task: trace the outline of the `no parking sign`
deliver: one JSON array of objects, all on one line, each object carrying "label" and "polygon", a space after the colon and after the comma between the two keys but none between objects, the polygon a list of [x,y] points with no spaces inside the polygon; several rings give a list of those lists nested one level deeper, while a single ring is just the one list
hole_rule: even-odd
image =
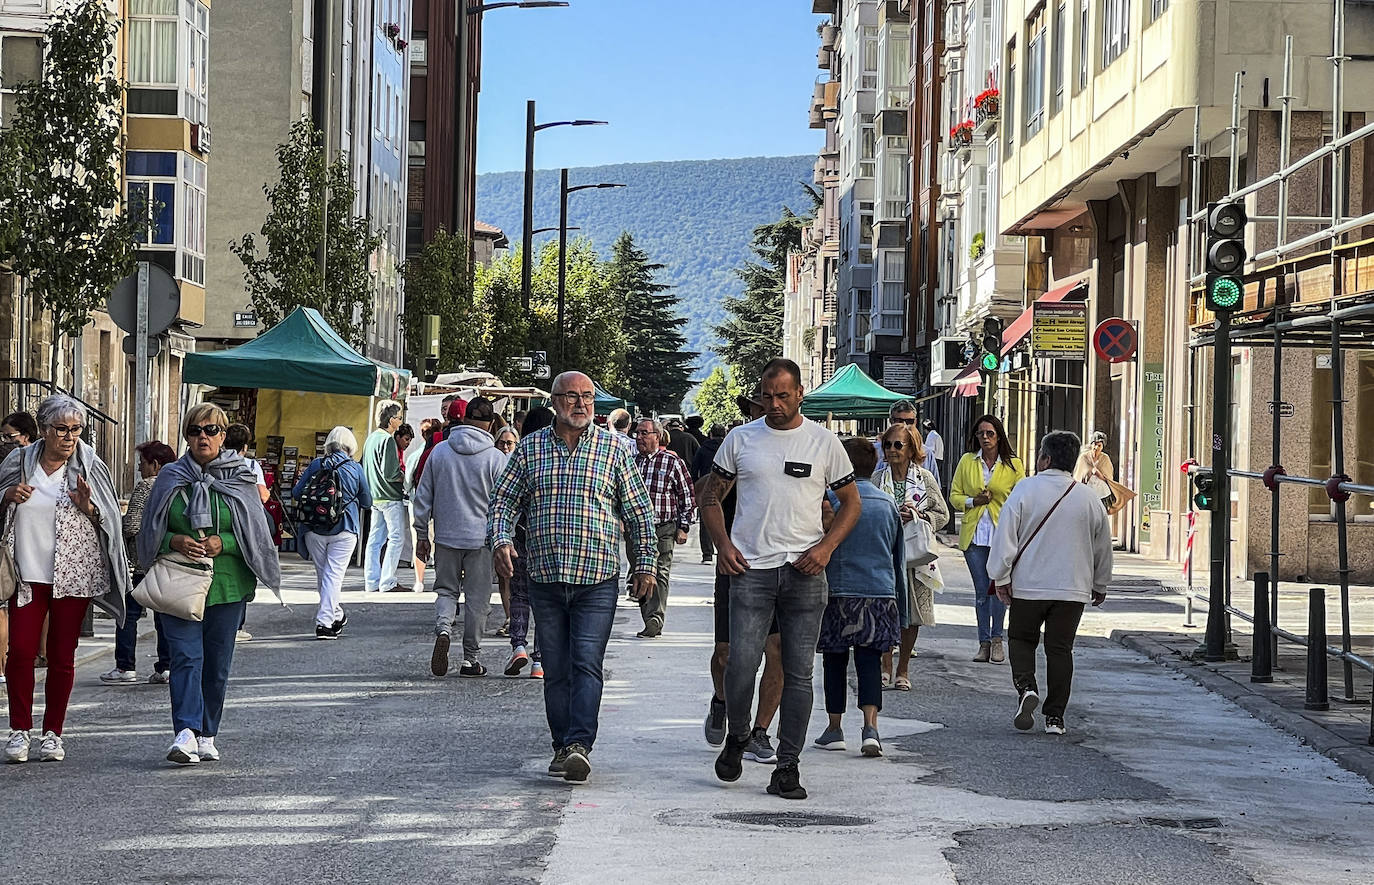
[{"label": "no parking sign", "polygon": [[1133,360],[1138,347],[1138,336],[1134,323],[1120,318],[1110,318],[1099,323],[1094,332],[1093,339],[1094,350],[1101,359],[1109,363],[1120,363]]}]

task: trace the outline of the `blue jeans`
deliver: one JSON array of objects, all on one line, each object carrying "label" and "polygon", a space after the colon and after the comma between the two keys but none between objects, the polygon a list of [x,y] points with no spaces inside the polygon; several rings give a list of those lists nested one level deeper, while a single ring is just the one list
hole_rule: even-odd
[{"label": "blue jeans", "polygon": [[554,750],[579,743],[591,750],[596,738],[604,678],[603,661],[614,619],[619,587],[619,576],[598,583],[586,585],[529,581],[529,597],[535,620],[536,638],[546,670],[544,693],[547,718]]},{"label": "blue jeans", "polygon": [[171,656],[170,691],[174,732],[189,728],[199,736],[213,737],[218,734],[235,646],[235,635],[246,608],[246,601],[206,606],[201,623],[164,614],[162,621]]},{"label": "blue jeans", "polygon": [[[123,626],[116,627],[115,636],[115,665],[118,670],[136,671],[136,648],[139,629],[137,625],[146,610],[134,598],[131,594],[125,594],[126,616]],[[169,668],[169,654],[160,613],[152,612],[157,638],[157,658],[154,670],[159,673],[166,672]],[[139,574],[133,576],[133,585],[137,586],[145,576]]]},{"label": "blue jeans", "polygon": [[770,569],[751,569],[729,580],[730,618],[730,647],[724,677],[729,734],[738,739],[749,735],[753,722],[754,688],[767,637],[775,616],[780,634],[783,680],[778,733],[778,764],[796,763],[804,744],[813,702],[813,671],[821,623],[828,599],[828,585],[824,572],[815,576],[804,575],[790,564]]},{"label": "blue jeans", "polygon": [[1003,638],[1006,606],[995,596],[990,596],[988,592],[991,582],[987,569],[990,547],[970,544],[964,552],[965,560],[971,574],[974,585],[978,641],[982,642]]},{"label": "blue jeans", "polygon": [[[404,501],[379,501],[372,508],[372,517],[365,559],[365,590],[370,591],[374,590],[389,591],[397,585],[396,572],[402,549],[402,541],[406,520],[406,509]],[[387,549],[383,557],[383,545]]]}]

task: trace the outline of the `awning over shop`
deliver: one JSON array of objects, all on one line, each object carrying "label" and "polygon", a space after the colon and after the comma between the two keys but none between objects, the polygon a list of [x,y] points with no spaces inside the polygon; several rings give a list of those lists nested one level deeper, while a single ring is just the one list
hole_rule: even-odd
[{"label": "awning over shop", "polygon": [[346,343],[315,309],[297,308],[283,321],[252,341],[224,351],[190,354],[184,360],[183,381],[220,387],[237,387],[399,398],[405,394],[410,372],[366,358]]},{"label": "awning over shop", "polygon": [[844,420],[867,418],[886,418],[893,403],[910,400],[910,396],[888,390],[880,385],[855,365],[851,364],[843,367],[830,379],[805,395],[801,410],[804,415],[811,418],[822,418],[831,417]]},{"label": "awning over shop", "polygon": [[606,415],[618,408],[623,408],[634,411],[634,404],[621,397],[617,397],[601,388],[597,382],[593,381],[595,400],[594,406],[596,415]]},{"label": "awning over shop", "polygon": [[[1033,323],[1034,309],[1033,305],[1024,310],[1004,331],[1001,356],[1006,356],[1030,333]],[[1063,301],[1085,301],[1088,294],[1088,283],[1084,280],[1076,280],[1050,290],[1036,299],[1036,303],[1049,303]]]},{"label": "awning over shop", "polygon": [[956,376],[952,384],[953,395],[961,397],[973,397],[978,395],[982,382],[981,372],[977,363],[972,363]]}]

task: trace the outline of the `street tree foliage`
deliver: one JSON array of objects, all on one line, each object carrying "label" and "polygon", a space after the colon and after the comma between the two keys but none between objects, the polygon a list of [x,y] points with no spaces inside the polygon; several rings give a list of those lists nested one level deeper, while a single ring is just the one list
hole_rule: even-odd
[{"label": "street tree foliage", "polygon": [[[288,140],[277,147],[279,181],[262,186],[268,202],[268,212],[261,229],[261,242],[251,233],[228,245],[245,267],[244,279],[263,328],[273,327],[298,307],[312,307],[355,348],[363,348],[373,315],[373,273],[370,267],[371,254],[383,243],[382,234],[372,232],[368,218],[352,215],[356,193],[349,174],[348,154],[341,152],[331,163],[325,156],[322,135],[309,118],[303,117],[292,126]],[[325,266],[323,274],[316,257],[320,241],[325,241]]]},{"label": "street tree foliage", "polygon": [[637,247],[630,232],[622,232],[613,245],[612,257],[607,266],[612,301],[623,304],[623,330],[625,342],[625,354],[623,368],[624,396],[635,402],[643,413],[679,412],[684,397],[692,384],[691,375],[697,353],[687,351],[683,329],[687,322],[677,297],[669,293],[670,285],[656,282],[656,274],[664,269],[664,265],[650,262],[647,252]]},{"label": "street tree foliage", "polygon": [[804,229],[813,219],[809,216],[799,216],[784,205],[779,220],[754,227],[751,249],[757,259],[744,262],[735,272],[745,286],[740,297],[728,297],[724,304],[729,318],[715,329],[721,343],[718,352],[734,369],[734,376],[750,384],[759,377],[765,363],[781,354],[783,303],[788,251],[800,248]]},{"label": "street tree foliage", "polygon": [[735,399],[742,391],[730,366],[716,366],[700,386],[694,399],[696,410],[702,417],[707,428],[715,424],[727,426],[734,421],[742,418]]},{"label": "street tree foliage", "polygon": [[441,228],[429,242],[424,244],[417,255],[402,266],[406,296],[402,321],[407,350],[408,365],[415,369],[423,369],[428,352],[428,341],[424,340],[424,317],[437,314],[440,327],[438,372],[455,372],[460,366],[476,364],[481,358],[480,338],[473,333],[480,328],[474,298],[469,241],[460,234],[454,235]]},{"label": "street tree foliage", "polygon": [[49,310],[55,331],[50,370],[56,381],[57,337],[79,335],[93,310],[104,305],[115,283],[134,270],[137,230],[146,235],[146,216],[121,210],[122,85],[110,66],[118,29],[101,0],[82,0],[62,7],[53,15],[43,42],[43,65],[40,80],[0,84],[16,91],[13,107],[0,134],[0,259],[26,280],[36,300]]}]

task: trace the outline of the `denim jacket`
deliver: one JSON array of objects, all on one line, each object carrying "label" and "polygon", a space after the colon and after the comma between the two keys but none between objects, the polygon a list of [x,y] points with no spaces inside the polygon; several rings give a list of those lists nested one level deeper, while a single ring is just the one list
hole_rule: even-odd
[{"label": "denim jacket", "polygon": [[[878,488],[866,477],[856,481],[861,503],[861,512],[857,524],[832,555],[826,569],[830,597],[896,598],[900,614],[905,618],[907,606],[904,535],[900,517],[893,499]],[[832,507],[838,507],[838,499],[833,492],[826,492]]]}]

